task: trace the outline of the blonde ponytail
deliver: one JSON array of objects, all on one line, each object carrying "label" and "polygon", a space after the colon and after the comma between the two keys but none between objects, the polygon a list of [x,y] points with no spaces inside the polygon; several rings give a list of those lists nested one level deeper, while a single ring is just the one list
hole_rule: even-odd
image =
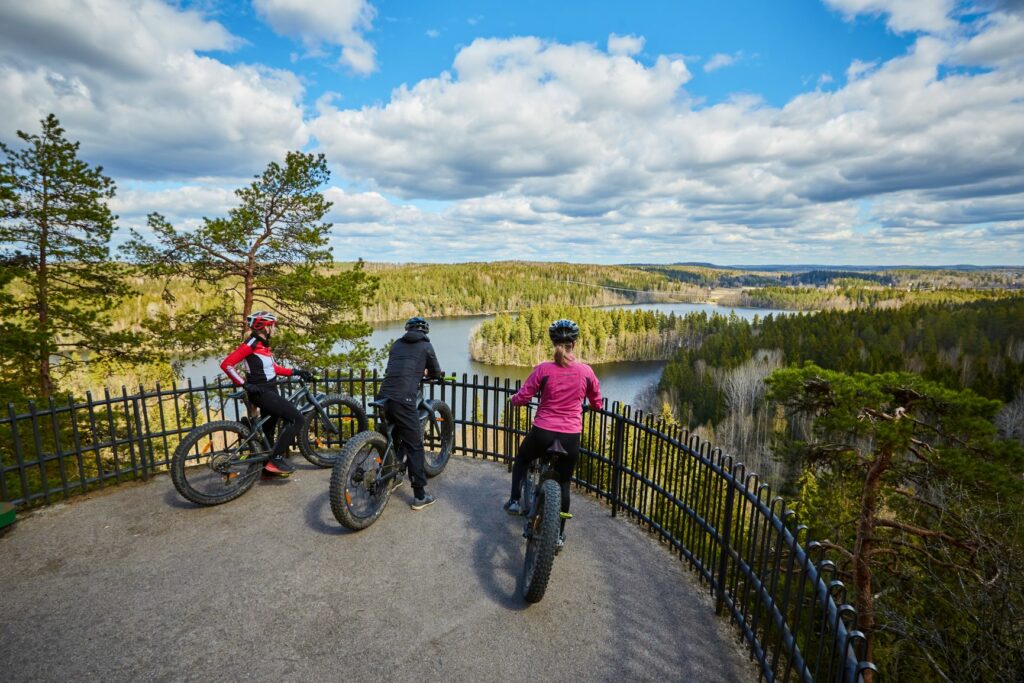
[{"label": "blonde ponytail", "polygon": [[574,342],[555,344],[554,358],[554,362],[561,367],[569,367],[572,363],[576,362],[576,356],[573,354]]}]

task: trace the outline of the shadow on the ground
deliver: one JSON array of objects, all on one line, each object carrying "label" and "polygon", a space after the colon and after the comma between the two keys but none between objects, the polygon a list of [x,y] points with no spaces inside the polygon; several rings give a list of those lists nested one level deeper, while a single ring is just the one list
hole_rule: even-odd
[{"label": "shadow on the ground", "polygon": [[502,500],[494,500],[493,510],[474,508],[471,501],[479,504],[480,490],[478,486],[461,482],[445,482],[445,495],[461,504],[453,507],[459,515],[474,509],[474,524],[469,525],[475,538],[466,539],[472,543],[472,564],[480,584],[486,595],[502,608],[515,611],[526,609],[529,605],[524,601],[521,595],[524,546],[522,535],[523,517],[509,517],[501,507]]},{"label": "shadow on the ground", "polygon": [[305,506],[304,514],[306,525],[312,530],[322,534],[333,536],[341,536],[356,533],[346,528],[336,521],[330,509],[329,491],[325,490],[311,499]]}]

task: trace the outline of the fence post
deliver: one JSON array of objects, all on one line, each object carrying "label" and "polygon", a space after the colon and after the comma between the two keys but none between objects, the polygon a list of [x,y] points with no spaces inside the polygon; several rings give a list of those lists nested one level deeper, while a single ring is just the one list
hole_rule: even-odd
[{"label": "fence post", "polygon": [[612,517],[616,517],[619,504],[621,491],[621,473],[623,465],[624,436],[625,422],[622,416],[616,413],[614,416],[616,420],[613,435],[613,467],[612,492]]},{"label": "fence post", "polygon": [[138,440],[139,448],[139,461],[142,477],[145,482],[149,477],[146,454],[145,434],[143,431],[139,398],[135,397],[132,401],[133,407],[136,436]]},{"label": "fence post", "polygon": [[724,529],[721,534],[721,546],[716,591],[716,614],[721,615],[723,610],[727,563],[728,557],[731,553],[730,539],[731,535],[732,511],[736,484],[733,476],[728,476],[725,480],[727,487],[724,521],[723,523]]}]

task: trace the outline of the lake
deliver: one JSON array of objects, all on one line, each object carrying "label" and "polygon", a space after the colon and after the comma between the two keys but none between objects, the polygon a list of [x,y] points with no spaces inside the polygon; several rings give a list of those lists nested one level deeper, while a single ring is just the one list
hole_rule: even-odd
[{"label": "lake", "polygon": [[[429,336],[436,351],[443,370],[448,373],[464,374],[525,380],[531,368],[480,363],[469,358],[468,342],[473,328],[483,322],[492,319],[493,314],[429,319],[431,330]],[[634,404],[639,393],[659,381],[665,361],[636,362],[627,361],[593,365],[601,385],[602,393],[608,400]],[[741,318],[747,319],[788,313],[784,311],[768,309],[728,308],[710,304],[682,303],[653,304],[632,304],[609,307],[630,310],[651,310],[679,316],[701,311],[726,315],[732,310]],[[404,334],[404,321],[393,321],[375,324],[370,339],[371,345],[378,348]],[[203,377],[212,378],[220,373],[219,364],[221,358],[210,358],[187,364],[183,375],[199,384]]]}]

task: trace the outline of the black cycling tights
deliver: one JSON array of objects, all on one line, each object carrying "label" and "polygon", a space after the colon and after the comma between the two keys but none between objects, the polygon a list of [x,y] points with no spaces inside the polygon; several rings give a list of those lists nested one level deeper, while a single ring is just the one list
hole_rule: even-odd
[{"label": "black cycling tights", "polygon": [[555,468],[561,488],[562,512],[568,513],[570,506],[569,486],[578,460],[580,434],[560,433],[533,426],[521,443],[513,464],[512,490],[511,499],[519,500],[520,490],[530,463],[535,459],[545,454],[556,438],[560,442],[566,453],[559,456],[555,462]]},{"label": "black cycling tights", "polygon": [[[300,429],[303,419],[301,412],[289,401],[278,393],[277,389],[271,382],[264,385],[255,385],[259,388],[249,394],[250,401],[259,408],[263,415],[272,416],[264,425],[264,431],[268,438],[273,444],[272,456],[284,455],[294,440]],[[284,424],[275,443],[273,439],[274,430],[280,418]]]}]

